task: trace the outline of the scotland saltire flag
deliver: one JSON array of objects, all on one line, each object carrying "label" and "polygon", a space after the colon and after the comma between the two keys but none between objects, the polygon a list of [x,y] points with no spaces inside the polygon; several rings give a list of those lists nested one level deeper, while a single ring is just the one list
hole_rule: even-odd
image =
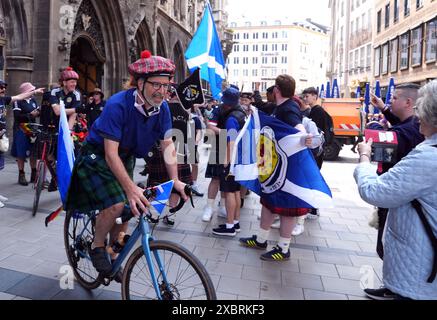
[{"label": "scotland saltire flag", "polygon": [[395,90],[395,86],[394,79],[392,78],[390,78],[390,80],[387,92],[385,105],[389,108],[391,108],[393,95]]},{"label": "scotland saltire flag", "polygon": [[185,54],[190,73],[193,73],[197,68],[201,68],[201,78],[210,83],[210,85],[212,94],[215,99],[221,99],[222,83],[225,78],[225,63],[220,40],[216,28],[210,5],[207,1],[202,20]]},{"label": "scotland saltire flag", "polygon": [[64,205],[65,205],[73,168],[75,160],[74,151],[74,146],[72,138],[70,132],[64,103],[61,102],[60,109],[60,113],[59,134],[58,139],[57,162],[57,170],[58,186],[62,201]]},{"label": "scotland saltire flag", "polygon": [[331,191],[323,178],[309,149],[301,144],[305,135],[296,129],[289,126],[284,123],[253,108],[251,117],[247,121],[236,139],[232,156],[230,172],[240,184],[260,195],[268,204],[280,208],[327,208],[333,206]]},{"label": "scotland saltire flag", "polygon": [[151,204],[160,216],[164,210],[169,199],[170,198],[174,183],[175,182],[171,180],[171,181],[165,183],[157,186],[155,188],[157,192],[156,193],[156,197],[151,203]]},{"label": "scotland saltire flag", "polygon": [[337,79],[334,79],[333,84],[332,94],[331,97],[334,98],[340,98],[340,94],[338,84]]}]

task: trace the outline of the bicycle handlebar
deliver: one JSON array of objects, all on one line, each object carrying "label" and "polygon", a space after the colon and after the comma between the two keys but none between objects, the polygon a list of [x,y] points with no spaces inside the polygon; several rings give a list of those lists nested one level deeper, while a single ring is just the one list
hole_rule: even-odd
[{"label": "bicycle handlebar", "polygon": [[[116,224],[120,225],[125,223],[134,218],[134,214],[128,205],[126,205],[120,217],[116,219]],[[156,197],[157,191],[157,187],[146,188],[144,184],[141,183],[137,185],[144,190],[143,194],[148,201]],[[175,208],[170,209],[169,212],[173,214],[182,209],[185,203],[181,196],[180,192],[174,189],[175,192],[180,196],[180,200],[178,204]],[[194,204],[192,194],[192,187],[189,185],[185,185],[184,193],[190,198],[191,203],[194,209]],[[146,216],[148,220],[152,223],[157,224],[160,220],[159,218],[155,219],[149,212]]]}]

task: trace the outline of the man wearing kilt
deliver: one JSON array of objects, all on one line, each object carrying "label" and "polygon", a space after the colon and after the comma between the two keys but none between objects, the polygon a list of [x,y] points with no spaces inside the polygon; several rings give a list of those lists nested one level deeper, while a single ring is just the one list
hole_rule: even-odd
[{"label": "man wearing kilt", "polygon": [[175,66],[170,60],[157,56],[152,56],[149,51],[144,51],[139,60],[129,66],[131,78],[132,89],[117,93],[108,100],[102,114],[93,125],[78,157],[74,167],[65,210],[79,210],[85,212],[96,210],[101,211],[96,220],[95,238],[91,248],[90,254],[93,264],[97,271],[105,275],[109,274],[112,266],[106,255],[105,242],[106,235],[110,232],[110,245],[115,242],[119,233],[127,231],[127,224],[121,226],[115,225],[115,221],[122,213],[125,203],[129,204],[133,213],[138,216],[141,210],[143,213],[150,204],[144,196],[142,188],[137,187],[133,181],[133,171],[136,158],[145,158],[158,139],[164,153],[166,166],[170,179],[174,179],[174,188],[183,195],[184,200],[188,200],[184,190],[185,184],[178,180],[175,149],[171,136],[172,123],[169,108],[163,98],[171,84],[171,80],[174,74]]}]

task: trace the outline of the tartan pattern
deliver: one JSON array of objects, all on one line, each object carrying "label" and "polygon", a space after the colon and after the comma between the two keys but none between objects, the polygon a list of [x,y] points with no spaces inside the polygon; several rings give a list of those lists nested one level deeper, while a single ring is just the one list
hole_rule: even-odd
[{"label": "tartan pattern", "polygon": [[295,217],[299,217],[304,216],[309,213],[310,209],[306,208],[283,208],[275,207],[269,204],[263,199],[261,199],[260,203],[272,212],[272,214],[277,214],[283,216]]},{"label": "tartan pattern", "polygon": [[153,56],[146,59],[140,59],[134,63],[129,66],[129,70],[130,74],[134,76],[143,75],[162,73],[167,73],[173,75],[175,71],[175,67],[174,63],[170,60],[159,56]]},{"label": "tartan pattern", "polygon": [[[161,150],[155,146],[150,152],[154,154],[150,157],[146,158],[149,176],[148,179],[148,186],[150,187],[158,185],[166,182],[171,180],[168,174],[163,157]],[[186,184],[192,184],[191,168],[189,164],[178,164],[178,176],[179,180]]]},{"label": "tartan pattern", "polygon": [[[99,148],[90,144],[85,144],[82,148],[81,152],[75,163],[66,203],[66,210],[78,210],[86,212],[94,210],[104,210],[116,204],[126,202],[127,200],[125,193],[117,179],[107,165],[104,154]],[[132,155],[119,154],[130,177],[133,178],[133,171],[135,163],[135,159]]]}]

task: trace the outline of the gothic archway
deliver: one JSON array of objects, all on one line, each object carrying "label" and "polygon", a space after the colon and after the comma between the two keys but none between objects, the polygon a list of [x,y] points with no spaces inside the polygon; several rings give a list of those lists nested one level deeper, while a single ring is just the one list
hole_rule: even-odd
[{"label": "gothic archway", "polygon": [[158,56],[166,57],[167,59],[167,52],[164,37],[160,28],[158,28],[157,31],[157,40],[156,51]]},{"label": "gothic archway", "polygon": [[185,71],[185,61],[183,52],[179,40],[175,45],[173,49],[173,56],[172,58],[175,64],[176,68],[176,70],[174,80],[177,83],[182,83],[185,79],[186,72]]},{"label": "gothic archway", "polygon": [[76,18],[72,41],[72,46],[70,54],[70,59],[73,63],[73,57],[79,56],[75,53],[80,48],[85,50],[85,52],[90,52],[90,46],[95,57],[90,58],[89,55],[86,62],[98,60],[101,64],[101,71],[96,65],[95,78],[93,81],[93,73],[89,74],[88,81],[90,83],[94,81],[104,90],[105,96],[109,96],[122,89],[123,82],[127,80],[127,67],[129,62],[127,41],[124,28],[122,23],[114,23],[118,21],[123,21],[123,18],[118,0],[108,0],[104,1],[94,0],[83,0],[80,5]]},{"label": "gothic archway", "polygon": [[72,44],[70,65],[79,73],[80,78],[78,84],[79,89],[83,92],[89,93],[97,87],[101,87],[102,81],[104,60],[96,54],[97,50],[94,46],[93,40],[86,36],[81,36]]},{"label": "gothic archway", "polygon": [[135,36],[135,39],[133,44],[131,47],[130,52],[130,56],[131,62],[133,62],[139,58],[140,56],[141,51],[146,50],[150,50],[148,51],[153,52],[153,41],[150,32],[150,30],[147,24],[146,19],[144,19],[139,26]]}]

